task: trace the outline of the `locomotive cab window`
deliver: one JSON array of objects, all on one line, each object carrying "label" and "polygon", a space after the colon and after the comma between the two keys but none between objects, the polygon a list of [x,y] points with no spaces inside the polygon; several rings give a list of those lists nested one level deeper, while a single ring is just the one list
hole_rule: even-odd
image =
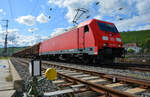
[{"label": "locomotive cab window", "polygon": [[87,24],[85,27],[84,25],[84,30],[85,34],[87,32],[89,32],[89,28]]},{"label": "locomotive cab window", "polygon": [[116,25],[107,24],[105,23],[97,22],[100,29],[100,30],[108,32],[118,33],[118,31],[116,27],[114,26]]}]

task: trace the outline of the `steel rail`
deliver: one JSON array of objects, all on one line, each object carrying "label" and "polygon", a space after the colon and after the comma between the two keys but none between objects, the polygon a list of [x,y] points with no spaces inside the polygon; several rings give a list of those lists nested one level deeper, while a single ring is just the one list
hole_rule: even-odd
[{"label": "steel rail", "polygon": [[145,88],[148,87],[146,88],[150,87],[150,81],[146,80],[142,80],[138,79],[125,76],[113,74],[108,74],[100,72],[91,71],[82,69],[79,69],[71,67],[63,66],[56,64],[52,64],[48,62],[45,61],[41,63],[45,64],[50,65],[54,67],[68,69],[79,71],[89,74],[93,75],[97,75],[103,78],[114,80],[112,79],[115,78],[119,81],[126,82],[127,83],[138,84],[145,87]]},{"label": "steel rail", "polygon": [[63,77],[68,78],[72,80],[77,81],[84,84],[88,85],[90,88],[92,90],[107,96],[108,94],[109,96],[110,97],[137,97],[132,94],[126,92],[122,92],[118,90],[111,88],[109,88],[105,86],[99,84],[95,84],[84,80],[82,80],[78,78],[76,78],[69,76],[66,75],[58,72],[59,75]]},{"label": "steel rail", "polygon": [[150,81],[137,79],[125,76],[117,75],[113,74],[109,74],[98,72],[86,70],[74,68],[70,67],[62,66],[54,64],[50,64],[47,62],[42,62],[42,63],[50,65],[54,67],[58,67],[61,68],[74,70],[79,71],[93,75],[97,75],[104,78],[110,79],[114,80],[112,79],[115,78],[119,81],[130,83],[134,84],[138,84],[143,86],[150,87]]},{"label": "steel rail", "polygon": [[[130,63],[132,64],[126,63],[117,63],[113,65],[101,65],[100,67],[108,68],[119,69],[126,70],[127,69],[135,71],[148,72],[150,72],[150,63],[149,65],[147,64],[140,64],[142,65],[136,64],[134,64]],[[45,60],[45,62],[46,62],[46,61]]]},{"label": "steel rail", "polygon": [[[121,92],[121,91],[111,88],[98,84],[97,84],[90,82],[77,78],[66,75],[58,72],[58,76],[59,75],[66,78],[67,79],[74,80],[75,82],[79,82],[85,84],[86,86],[87,84],[89,88],[93,91],[95,91],[102,94],[106,96],[115,97],[136,97],[135,95],[125,92]],[[118,81],[122,81],[124,82],[138,84],[143,86],[150,87],[150,82],[148,81],[142,80],[131,78],[129,78],[124,76],[114,75],[102,73],[98,72],[92,71],[83,70],[70,67],[62,66],[54,64],[50,64],[49,62],[41,62],[46,65],[51,65],[53,67],[61,69],[68,69],[82,72],[92,75],[97,75],[104,78],[110,79],[117,78]],[[29,63],[26,61],[24,61],[24,63]],[[22,61],[24,60],[19,60]]]},{"label": "steel rail", "polygon": [[[88,86],[91,90],[106,96],[107,97],[137,97],[135,95],[125,92],[124,92],[111,88],[105,86],[100,84],[96,84],[91,82],[85,81],[87,80],[82,80],[82,79],[69,76],[62,73],[57,72],[60,77],[61,75],[64,79],[64,77],[67,79],[73,80],[75,82],[79,82]],[[45,70],[46,70],[46,68],[42,68]]]},{"label": "steel rail", "polygon": [[138,67],[132,66],[127,66],[129,65],[125,66],[122,66],[121,64],[116,66],[114,65],[110,65],[112,66],[106,65],[108,66],[104,65],[100,67],[109,68],[118,69],[127,70],[127,69],[135,71],[148,72],[150,72],[150,64],[149,67],[146,67],[142,66],[144,67],[140,67],[136,66]]},{"label": "steel rail", "polygon": [[[112,74],[108,74],[100,72],[91,71],[82,69],[79,69],[71,67],[63,66],[56,64],[52,64],[48,62],[45,61],[41,63],[45,64],[50,65],[54,67],[68,69],[79,71],[89,74],[93,75],[97,75],[103,78],[114,80],[112,79],[115,78],[119,81],[126,82],[127,83],[138,84],[145,87],[145,88],[148,87],[146,88],[150,87],[150,81],[146,80],[142,80],[130,77],[120,75]],[[26,60],[25,62],[27,62]]]}]

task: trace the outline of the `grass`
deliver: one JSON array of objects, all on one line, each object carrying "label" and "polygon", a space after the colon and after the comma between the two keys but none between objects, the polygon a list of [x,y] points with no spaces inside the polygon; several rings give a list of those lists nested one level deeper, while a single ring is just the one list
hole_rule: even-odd
[{"label": "grass", "polygon": [[140,42],[144,42],[146,39],[150,38],[150,30],[144,30],[140,31],[136,31],[122,32],[120,33],[123,41],[123,43],[131,43],[136,42],[136,43]]},{"label": "grass", "polygon": [[[26,47],[9,47],[7,48],[8,56],[10,56],[14,53],[25,48]],[[2,53],[4,49],[2,48],[0,48],[0,56],[2,56]]]},{"label": "grass", "polygon": [[11,57],[0,57],[0,60],[4,60],[5,59],[6,60],[10,58]]},{"label": "grass", "polygon": [[4,79],[8,82],[11,82],[13,79],[11,74],[10,74]]}]

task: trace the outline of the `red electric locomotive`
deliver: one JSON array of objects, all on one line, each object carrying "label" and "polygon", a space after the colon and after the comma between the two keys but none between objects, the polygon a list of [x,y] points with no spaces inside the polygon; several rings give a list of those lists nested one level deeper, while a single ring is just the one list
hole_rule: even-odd
[{"label": "red electric locomotive", "polygon": [[90,19],[92,20],[89,20],[79,24],[76,28],[70,30],[62,34],[41,42],[40,46],[39,55],[42,56],[53,58],[56,58],[68,60],[72,59],[79,60],[88,63],[88,62],[101,63],[112,63],[115,57],[121,57],[123,54],[124,49],[122,46],[122,40],[119,33],[117,29],[113,23],[103,21],[95,19]]}]

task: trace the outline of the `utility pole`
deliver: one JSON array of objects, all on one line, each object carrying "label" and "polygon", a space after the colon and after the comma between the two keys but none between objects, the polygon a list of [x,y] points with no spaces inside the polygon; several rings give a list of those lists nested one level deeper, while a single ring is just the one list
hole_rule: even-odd
[{"label": "utility pole", "polygon": [[0,21],[5,21],[6,23],[7,24],[3,26],[7,28],[6,29],[5,40],[4,45],[3,56],[7,56],[7,43],[8,31],[8,20],[2,20]]}]

